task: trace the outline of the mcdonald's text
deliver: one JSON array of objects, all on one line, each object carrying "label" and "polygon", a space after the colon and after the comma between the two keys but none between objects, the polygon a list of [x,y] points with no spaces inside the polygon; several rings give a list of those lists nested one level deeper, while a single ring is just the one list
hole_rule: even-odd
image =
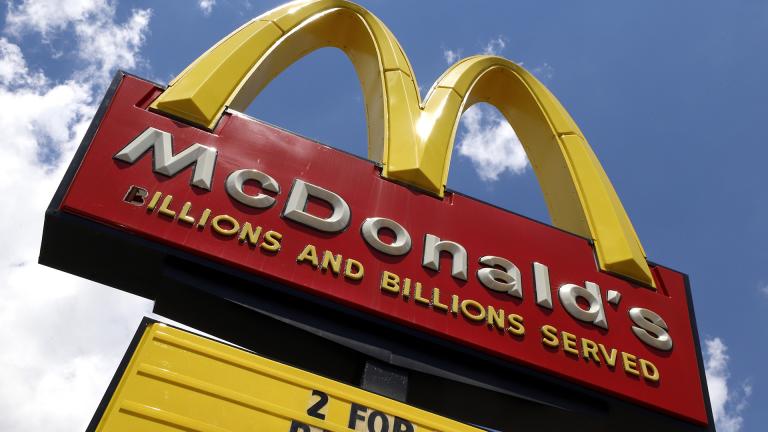
[{"label": "mcdonald's text", "polygon": [[[154,128],[148,128],[113,156],[117,160],[131,164],[144,157],[152,157],[154,172],[169,177],[192,170],[190,185],[208,192],[213,186],[213,174],[218,153],[215,148],[197,143],[174,155],[172,133]],[[465,246],[428,232],[418,234],[425,239],[421,262],[423,267],[439,272],[443,253],[451,256],[451,277],[461,281],[468,281],[468,261],[477,262],[476,278],[484,288],[524,301],[523,283],[519,266],[504,257],[488,255],[474,255],[471,261]],[[341,195],[297,177],[293,179],[291,188],[281,212],[282,217],[321,233],[340,233],[349,228],[352,210]],[[211,216],[211,209],[206,208],[196,218],[190,200],[173,210],[173,197],[156,190],[146,204],[147,212],[157,210],[159,214],[202,229],[210,221],[213,231],[222,236],[236,236],[239,240],[269,251],[279,250],[280,233],[266,230],[264,241],[260,241],[262,227],[254,228],[250,222],[241,222],[227,214]],[[281,194],[280,183],[266,172],[251,168],[240,168],[227,173],[225,189],[230,198],[247,207],[268,210],[275,206]],[[604,295],[597,283],[585,281],[583,287],[575,283],[565,283],[556,290],[560,303],[572,318],[605,329],[609,328],[605,315]],[[394,219],[367,214],[365,219],[357,229],[368,246],[384,254],[396,257],[410,255],[413,248],[412,236],[406,228]],[[670,351],[674,343],[662,316],[649,309],[632,304],[628,309],[632,331],[643,343],[662,351]],[[524,263],[533,268],[532,293],[538,306],[551,310],[554,304],[548,264],[538,262]],[[330,262],[339,273],[341,258],[326,251],[321,265],[313,246],[305,249],[297,258],[298,262],[309,261],[316,267],[328,268]],[[123,200],[142,207],[149,196],[148,189],[132,185]],[[384,272],[382,286],[394,292],[400,280],[394,274]],[[323,203],[330,211],[330,215],[320,215],[325,209],[314,212],[308,209],[311,200]],[[620,292],[608,290],[609,301],[618,306],[621,299]],[[248,181],[258,185],[259,192],[247,193],[245,186]],[[392,240],[382,240],[381,233],[386,230],[394,236]],[[448,308],[432,296],[431,306]],[[350,273],[348,260],[345,278],[363,271]],[[421,282],[414,282],[416,293],[421,291]]]}]

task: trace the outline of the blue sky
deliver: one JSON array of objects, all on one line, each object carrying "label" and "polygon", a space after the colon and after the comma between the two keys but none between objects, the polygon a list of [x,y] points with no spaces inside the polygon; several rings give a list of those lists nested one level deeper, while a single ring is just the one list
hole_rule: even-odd
[{"label": "blue sky", "polygon": [[[408,54],[424,92],[448,66],[451,59],[490,51],[524,64],[553,91],[581,127],[617,190],[651,260],[689,273],[720,431],[758,431],[768,420],[768,377],[764,363],[768,355],[768,250],[768,193],[766,124],[768,92],[768,3],[757,1],[546,2],[358,1],[387,23]],[[0,4],[0,126],[3,131],[0,190],[6,201],[0,208],[2,237],[9,246],[0,253],[0,430],[79,430],[86,425],[141,315],[152,309],[147,301],[36,265],[43,212],[116,67],[165,83],[222,37],[247,20],[281,3],[277,1],[166,1],[26,0]],[[337,51],[321,50],[303,59],[270,84],[249,109],[249,114],[329,144],[364,156],[366,146],[366,128],[360,89],[350,63]],[[549,221],[539,188],[509,129],[492,109],[478,108],[463,115],[448,186],[539,220]]]}]

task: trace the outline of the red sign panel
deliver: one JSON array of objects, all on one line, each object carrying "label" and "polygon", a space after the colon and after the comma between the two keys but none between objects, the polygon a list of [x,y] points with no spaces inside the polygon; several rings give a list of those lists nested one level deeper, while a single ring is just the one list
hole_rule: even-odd
[{"label": "red sign panel", "polygon": [[[452,192],[442,200],[382,179],[375,164],[239,115],[226,115],[213,133],[179,123],[145,108],[162,90],[135,78],[124,77],[63,200],[61,210],[252,273],[343,304],[612,394],[706,425],[707,421],[684,275],[660,266],[652,266],[657,291],[599,271],[590,241]],[[350,211],[346,223],[313,224],[312,220],[332,221],[339,210],[331,197],[339,197]],[[212,160],[213,173],[206,183],[206,164]],[[154,147],[141,147],[141,139],[154,139]],[[204,151],[214,152],[215,159],[205,160]],[[248,170],[237,182],[233,172]],[[162,155],[163,144],[173,152]],[[462,267],[462,252],[468,259]]]}]

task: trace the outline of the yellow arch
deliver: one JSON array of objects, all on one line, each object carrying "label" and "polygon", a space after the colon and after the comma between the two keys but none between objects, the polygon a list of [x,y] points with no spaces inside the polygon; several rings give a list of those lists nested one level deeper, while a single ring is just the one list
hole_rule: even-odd
[{"label": "yellow arch", "polygon": [[458,119],[463,111],[476,102],[489,102],[501,111],[519,135],[538,178],[554,225],[594,240],[599,264],[603,270],[622,275],[650,286],[654,284],[642,247],[621,203],[599,162],[573,120],[555,97],[525,69],[507,59],[491,56],[477,56],[461,60],[446,71],[422,103],[412,68],[397,40],[380,20],[362,7],[344,0],[309,0],[285,4],[247,23],[223,39],[196,60],[169,84],[169,88],[152,104],[152,108],[212,130],[227,107],[243,111],[263,88],[286,68],[310,52],[323,47],[338,47],[351,59],[362,86],[368,125],[368,158],[382,163],[384,177],[404,182],[436,195],[443,196]]}]

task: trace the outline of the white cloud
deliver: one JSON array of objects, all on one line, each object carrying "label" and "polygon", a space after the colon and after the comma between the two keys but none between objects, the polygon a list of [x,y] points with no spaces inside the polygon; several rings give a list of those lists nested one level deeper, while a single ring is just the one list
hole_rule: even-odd
[{"label": "white cloud", "polygon": [[[13,108],[0,110],[0,128],[4,133],[0,163],[0,193],[8,205],[0,206],[0,236],[9,247],[0,248],[0,374],[0,430],[27,431],[83,430],[96,407],[142,314],[150,310],[150,302],[36,264],[45,210],[96,108],[96,101],[103,95],[104,85],[116,66],[131,67],[138,64],[137,52],[143,42],[150,15],[148,10],[133,11],[125,24],[115,23],[113,4],[102,1],[28,1],[8,7],[6,34],[37,33],[48,43],[62,31],[72,31],[76,38],[76,51],[63,53],[81,58],[80,67],[63,80],[51,77],[28,65],[21,47],[4,38],[0,38],[0,106]],[[100,41],[87,40],[98,33]]]},{"label": "white cloud", "polygon": [[443,51],[443,55],[446,62],[446,63],[450,65],[454,63],[460,58],[461,58],[461,50],[457,50],[445,49]]},{"label": "white cloud", "polygon": [[216,0],[198,0],[198,4],[204,15],[209,15],[212,11],[212,10],[216,3]]},{"label": "white cloud", "polygon": [[27,31],[34,31],[42,34],[44,38],[48,38],[52,32],[64,30],[72,23],[85,21],[89,16],[97,12],[110,9],[107,0],[24,0],[19,4],[9,3],[6,21],[6,31],[17,34]]},{"label": "white cloud", "polygon": [[[531,73],[536,76],[539,80],[543,81],[547,81],[551,80],[554,76],[554,68],[550,65],[545,62],[541,64],[532,68]],[[521,67],[524,64],[520,63]]]},{"label": "white cloud", "polygon": [[[506,46],[506,39],[502,36],[498,36],[495,38],[491,39],[481,47],[481,54],[490,55],[500,55]],[[447,64],[451,65],[462,57],[462,49],[443,49],[443,56]]]},{"label": "white cloud", "polygon": [[743,422],[742,412],[746,407],[752,390],[750,383],[744,383],[734,391],[732,383],[729,383],[730,374],[728,365],[730,358],[727,352],[727,347],[720,338],[713,338],[705,341],[705,368],[712,409],[718,430],[722,432],[737,432],[741,430]]},{"label": "white cloud", "polygon": [[483,48],[482,53],[489,55],[499,55],[503,51],[506,46],[506,42],[505,38],[501,36],[496,36],[498,37],[489,40]]},{"label": "white cloud", "polygon": [[[48,41],[59,32],[70,29],[74,32],[77,45],[77,55],[85,66],[75,78],[79,80],[89,80],[96,76],[99,85],[103,86],[108,83],[112,72],[117,68],[130,69],[137,67],[141,62],[137,54],[139,47],[143,44],[151,15],[151,9],[134,9],[125,23],[119,24],[115,22],[116,3],[105,0],[80,0],[63,2],[59,0],[24,0],[20,5],[11,4],[6,19],[6,32],[16,35],[32,32],[38,32]],[[53,57],[61,56],[62,52],[54,49]]]},{"label": "white cloud", "polygon": [[759,289],[761,293],[767,296],[768,296],[768,284],[761,284]]},{"label": "white cloud", "polygon": [[20,48],[16,45],[9,42],[3,37],[0,41],[0,85],[7,87],[22,85],[31,86],[40,86],[45,84],[45,76],[40,72],[31,73],[28,69],[24,58]]},{"label": "white cloud", "polygon": [[[520,141],[515,132],[503,116],[486,106],[479,106],[475,105],[465,112],[461,118],[461,129],[458,139],[457,149],[459,154],[469,158],[478,174],[483,181],[496,181],[503,172],[509,171],[515,174],[522,174],[530,164]],[[481,53],[487,55],[501,55],[507,45],[507,39],[501,35],[491,39],[482,46]],[[531,69],[532,73],[543,81],[549,81],[554,75],[554,68],[546,62]],[[452,64],[461,57],[462,49],[443,49],[443,55],[446,63]]]},{"label": "white cloud", "polygon": [[[480,53],[486,55],[492,55],[501,56],[507,45],[507,41],[506,37],[500,35],[489,40],[481,48]],[[529,71],[541,81],[546,82],[551,80],[554,76],[555,69],[549,63],[545,62],[530,68],[526,66]],[[462,49],[443,49],[443,56],[447,64],[451,65],[462,57]],[[524,62],[516,62],[519,66],[524,66]]]},{"label": "white cloud", "polygon": [[98,14],[94,20],[78,23],[75,27],[76,34],[79,42],[79,54],[80,58],[91,63],[84,73],[91,75],[95,73],[100,79],[100,84],[104,85],[108,82],[114,70],[120,68],[129,70],[135,68],[139,62],[138,49],[143,45],[151,15],[151,10],[133,10],[131,16],[125,24],[114,24],[114,10],[109,13]]},{"label": "white cloud", "polygon": [[477,173],[483,181],[496,181],[505,170],[517,174],[523,173],[528,165],[528,159],[520,141],[515,132],[504,117],[490,107],[475,105],[467,110],[461,118],[460,125],[462,129],[457,149],[460,155],[468,157],[471,161]]}]

